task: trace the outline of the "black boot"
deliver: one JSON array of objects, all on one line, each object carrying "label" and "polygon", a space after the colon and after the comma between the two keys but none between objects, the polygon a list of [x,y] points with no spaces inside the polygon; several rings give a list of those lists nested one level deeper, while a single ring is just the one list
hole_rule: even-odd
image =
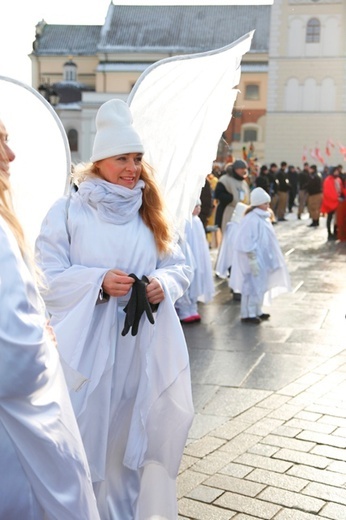
[{"label": "black boot", "polygon": [[312,223],[307,227],[315,227],[319,226],[319,222],[317,220],[313,220]]},{"label": "black boot", "polygon": [[338,226],[336,225],[334,225],[334,231],[333,236],[336,241],[338,238],[337,229],[338,231]]}]

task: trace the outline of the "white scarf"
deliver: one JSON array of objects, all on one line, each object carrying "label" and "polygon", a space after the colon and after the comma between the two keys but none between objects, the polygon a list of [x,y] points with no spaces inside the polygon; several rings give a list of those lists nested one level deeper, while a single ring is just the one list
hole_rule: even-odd
[{"label": "white scarf", "polygon": [[134,188],[131,189],[96,178],[90,178],[81,183],[78,193],[83,202],[87,203],[96,208],[102,220],[116,224],[124,224],[132,220],[139,210],[142,204],[142,194],[145,184],[143,180],[139,180]]}]

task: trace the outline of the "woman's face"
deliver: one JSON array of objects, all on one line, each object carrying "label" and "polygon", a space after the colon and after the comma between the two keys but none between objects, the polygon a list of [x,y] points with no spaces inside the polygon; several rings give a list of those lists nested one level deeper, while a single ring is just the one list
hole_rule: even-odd
[{"label": "woman's face", "polygon": [[143,153],[129,153],[127,154],[118,155],[98,161],[96,164],[98,168],[98,175],[108,182],[115,184],[131,189],[135,187],[140,177],[142,169],[142,161]]},{"label": "woman's face", "polygon": [[5,126],[0,119],[0,171],[9,176],[9,163],[13,161],[15,157],[15,155],[9,146],[7,142],[8,138],[7,132]]}]

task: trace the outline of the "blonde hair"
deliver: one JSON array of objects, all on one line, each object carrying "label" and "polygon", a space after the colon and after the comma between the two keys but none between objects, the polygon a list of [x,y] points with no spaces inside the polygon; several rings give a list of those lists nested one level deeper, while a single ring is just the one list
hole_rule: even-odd
[{"label": "blonde hair", "polygon": [[[153,169],[147,163],[143,162],[140,177],[145,183],[145,187],[143,193],[142,205],[139,211],[143,220],[146,225],[153,233],[156,246],[160,254],[168,253],[172,245],[173,235],[172,230],[167,216],[163,197],[155,179]],[[71,176],[72,181],[78,186],[89,177],[100,177],[97,163],[88,163],[74,166]]]},{"label": "blonde hair", "polygon": [[[10,228],[12,232],[15,237],[21,252],[23,256],[26,254],[27,250],[24,234],[22,227],[19,222],[16,216],[13,208],[11,192],[9,179],[7,174],[0,169],[0,214]],[[0,158],[6,158],[6,152],[0,140]]]}]

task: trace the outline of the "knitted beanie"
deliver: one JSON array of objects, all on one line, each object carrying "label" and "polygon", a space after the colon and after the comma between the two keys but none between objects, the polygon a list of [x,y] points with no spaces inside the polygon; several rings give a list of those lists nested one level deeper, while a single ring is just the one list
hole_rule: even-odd
[{"label": "knitted beanie", "polygon": [[128,105],[123,101],[119,99],[112,99],[103,104],[99,109],[96,116],[96,132],[91,159],[92,162],[118,155],[130,153],[144,153],[144,148],[140,138],[133,126],[133,119]]},{"label": "knitted beanie", "polygon": [[268,193],[263,189],[260,187],[256,187],[258,188],[253,189],[250,194],[250,202],[251,206],[258,206],[271,201],[271,199]]}]

